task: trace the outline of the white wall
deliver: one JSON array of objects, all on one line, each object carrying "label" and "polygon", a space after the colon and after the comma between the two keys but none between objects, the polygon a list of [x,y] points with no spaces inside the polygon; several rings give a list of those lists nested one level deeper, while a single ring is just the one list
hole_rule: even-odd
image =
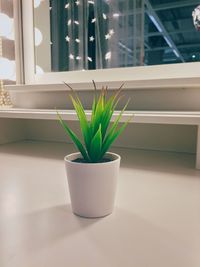
[{"label": "white wall", "polygon": [[26,132],[25,121],[16,119],[10,119],[0,118],[0,144],[10,143],[13,142],[20,141],[26,139]]}]

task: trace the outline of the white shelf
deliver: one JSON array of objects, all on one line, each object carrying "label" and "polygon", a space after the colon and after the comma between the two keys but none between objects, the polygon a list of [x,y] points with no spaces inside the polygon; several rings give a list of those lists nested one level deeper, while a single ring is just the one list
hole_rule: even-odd
[{"label": "white shelf", "polygon": [[[196,88],[200,88],[200,78],[193,77],[193,78],[181,78],[165,79],[157,79],[143,80],[145,79],[137,80],[126,80],[125,82],[122,80],[114,82],[105,81],[103,82],[96,81],[97,89],[101,89],[102,85],[108,85],[110,89],[117,89],[124,82],[124,89],[127,90],[147,90],[147,89],[151,90],[160,89],[158,90],[165,89],[177,89]],[[45,83],[47,84],[40,84],[18,85],[7,85],[6,88],[11,92],[22,92],[26,93],[35,92],[47,92],[70,91],[65,84],[61,83],[51,84]],[[93,91],[94,89],[92,82],[88,83],[89,82],[77,82],[72,85],[75,90],[82,91]]]},{"label": "white shelf", "polygon": [[[194,125],[200,125],[200,112],[190,111],[126,111],[123,115],[121,121],[123,122],[132,117],[134,118],[129,122],[136,123],[144,123],[167,124],[171,124]],[[56,110],[50,109],[30,109],[12,108],[10,109],[0,109],[0,118],[5,118],[28,119],[33,119],[54,120],[58,120]],[[77,119],[76,112],[73,110],[58,110],[63,119],[69,121],[76,121]],[[119,111],[115,111],[111,121],[113,121],[119,113]],[[89,120],[91,114],[91,110],[85,111]]]}]

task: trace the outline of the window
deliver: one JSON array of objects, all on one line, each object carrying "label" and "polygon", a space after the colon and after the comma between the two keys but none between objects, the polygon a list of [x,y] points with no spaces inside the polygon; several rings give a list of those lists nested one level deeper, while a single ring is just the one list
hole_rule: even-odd
[{"label": "window", "polygon": [[192,12],[196,6],[195,1],[178,1],[166,0],[162,1],[158,0],[118,0],[114,1],[104,0],[92,1],[58,0],[46,0],[44,1],[35,1],[34,17],[35,29],[36,58],[37,64],[45,71],[61,71],[97,69],[138,66],[147,65],[154,65],[189,62],[200,61],[199,43],[200,39],[200,34],[195,29],[192,18]]},{"label": "window", "polygon": [[[34,16],[35,30],[36,58],[37,64],[45,71],[60,71],[81,70],[102,69],[106,68],[123,67],[143,65],[143,53],[144,55],[143,39],[144,34],[143,32],[144,25],[143,15],[144,3],[140,0],[112,1],[104,0],[92,1],[58,0],[60,1],[51,0],[47,1],[35,2]],[[52,65],[49,68],[48,64]]]},{"label": "window", "polygon": [[[167,80],[172,83],[173,79],[177,79],[185,85],[185,79],[190,78],[187,86],[200,83],[192,78],[199,78],[199,56],[198,52],[199,32],[195,30],[192,19],[192,12],[197,5],[199,1],[147,0],[141,6],[142,1],[132,0],[120,0],[112,1],[108,0],[90,1],[63,0],[58,1],[40,0],[34,1],[34,8],[31,1],[22,0],[23,4],[23,19],[25,67],[25,76],[26,83],[61,83],[64,79],[71,83],[82,83],[82,87],[89,83],[93,79],[98,82],[103,81],[128,81],[131,88],[133,85],[132,81],[138,81],[147,86],[153,86],[153,80]],[[102,39],[97,29],[101,29]],[[166,64],[172,64],[169,68]],[[86,35],[82,34],[85,29]],[[96,23],[98,19],[101,24]],[[97,4],[102,6],[97,8]],[[138,8],[137,3],[141,4]],[[121,32],[122,38],[118,33]]]}]

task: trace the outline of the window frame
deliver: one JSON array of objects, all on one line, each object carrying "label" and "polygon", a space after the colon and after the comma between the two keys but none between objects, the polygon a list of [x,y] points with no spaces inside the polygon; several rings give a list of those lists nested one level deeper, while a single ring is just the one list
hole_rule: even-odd
[{"label": "window frame", "polygon": [[180,63],[164,65],[145,66],[135,67],[118,68],[98,70],[79,71],[57,72],[52,72],[41,74],[35,74],[35,56],[33,22],[33,0],[22,0],[23,42],[24,70],[24,83],[33,85],[50,84],[60,84],[66,81],[78,89],[91,89],[92,87],[91,81],[93,80],[100,85],[105,83],[109,86],[114,88],[124,81],[126,88],[146,88],[144,89],[153,88],[166,88],[179,87],[183,88],[188,87],[200,87],[200,62],[190,63]]}]

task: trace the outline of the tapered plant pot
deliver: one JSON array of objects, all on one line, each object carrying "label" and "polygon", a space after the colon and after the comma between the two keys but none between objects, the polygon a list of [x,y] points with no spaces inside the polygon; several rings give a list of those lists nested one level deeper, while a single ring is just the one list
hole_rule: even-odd
[{"label": "tapered plant pot", "polygon": [[100,163],[88,163],[74,162],[77,158],[81,158],[80,153],[74,153],[69,155],[64,158],[65,162],[70,195],[71,200],[72,210],[75,214],[84,217],[88,217],[93,218],[98,217],[102,217],[112,213],[114,207],[118,176],[119,172],[120,162],[120,156],[116,154],[112,153],[106,153],[106,157],[112,161]]}]

